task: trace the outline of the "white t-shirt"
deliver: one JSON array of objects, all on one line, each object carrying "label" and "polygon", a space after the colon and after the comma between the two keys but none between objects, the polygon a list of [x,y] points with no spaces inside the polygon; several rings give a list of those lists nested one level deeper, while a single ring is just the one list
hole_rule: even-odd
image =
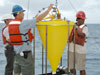
[{"label": "white t-shirt", "polygon": [[[84,46],[83,46],[76,44],[75,45],[75,52],[82,54],[86,54],[86,48],[84,43]],[[72,41],[69,45],[69,50],[70,52],[74,52],[74,43]],[[82,31],[84,34],[85,32],[86,37],[88,37],[88,30],[87,26],[85,26]]]}]

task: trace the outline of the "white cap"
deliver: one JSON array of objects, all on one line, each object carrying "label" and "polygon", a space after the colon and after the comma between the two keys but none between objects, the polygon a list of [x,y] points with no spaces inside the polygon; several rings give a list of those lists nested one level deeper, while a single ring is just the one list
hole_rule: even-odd
[{"label": "white cap", "polygon": [[7,14],[2,17],[2,21],[3,21],[7,19],[14,19],[12,15],[11,14]]}]

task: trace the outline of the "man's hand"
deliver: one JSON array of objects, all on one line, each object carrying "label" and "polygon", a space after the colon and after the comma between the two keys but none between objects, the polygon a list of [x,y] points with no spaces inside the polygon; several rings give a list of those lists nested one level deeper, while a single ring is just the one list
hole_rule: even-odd
[{"label": "man's hand", "polygon": [[76,29],[76,33],[77,32],[79,36],[84,38],[85,37],[85,33],[84,33],[78,29]]},{"label": "man's hand", "polygon": [[50,11],[52,8],[53,4],[50,4],[47,11],[46,11],[40,15],[36,17],[36,22],[41,21],[46,15],[47,17],[47,15]]}]

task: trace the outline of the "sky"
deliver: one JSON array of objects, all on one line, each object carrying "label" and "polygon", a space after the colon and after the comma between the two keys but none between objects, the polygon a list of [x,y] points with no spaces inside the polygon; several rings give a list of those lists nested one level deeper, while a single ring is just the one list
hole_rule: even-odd
[{"label": "sky", "polygon": [[[77,20],[76,19],[76,13],[79,11],[84,11],[86,15],[87,18],[85,22],[91,24],[100,24],[100,0],[58,0],[58,10],[59,8],[61,15],[62,13],[62,17],[66,17],[66,19],[73,21]],[[40,9],[45,8],[43,7],[47,7],[51,4],[55,4],[56,0],[0,0],[0,20],[2,19],[2,16],[6,14],[10,14],[12,11],[12,7],[15,5],[21,5],[23,8],[24,9],[26,10],[25,15],[25,19],[27,19],[27,12],[28,14],[28,18],[30,19],[36,15]],[[28,2],[29,4],[29,10],[28,7]],[[1,22],[2,22],[1,20],[0,23]]]}]

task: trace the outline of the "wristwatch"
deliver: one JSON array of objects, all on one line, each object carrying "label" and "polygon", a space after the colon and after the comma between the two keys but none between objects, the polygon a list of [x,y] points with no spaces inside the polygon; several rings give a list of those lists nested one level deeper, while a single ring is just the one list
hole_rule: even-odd
[{"label": "wristwatch", "polygon": [[75,27],[76,31],[78,28],[77,24]]}]

